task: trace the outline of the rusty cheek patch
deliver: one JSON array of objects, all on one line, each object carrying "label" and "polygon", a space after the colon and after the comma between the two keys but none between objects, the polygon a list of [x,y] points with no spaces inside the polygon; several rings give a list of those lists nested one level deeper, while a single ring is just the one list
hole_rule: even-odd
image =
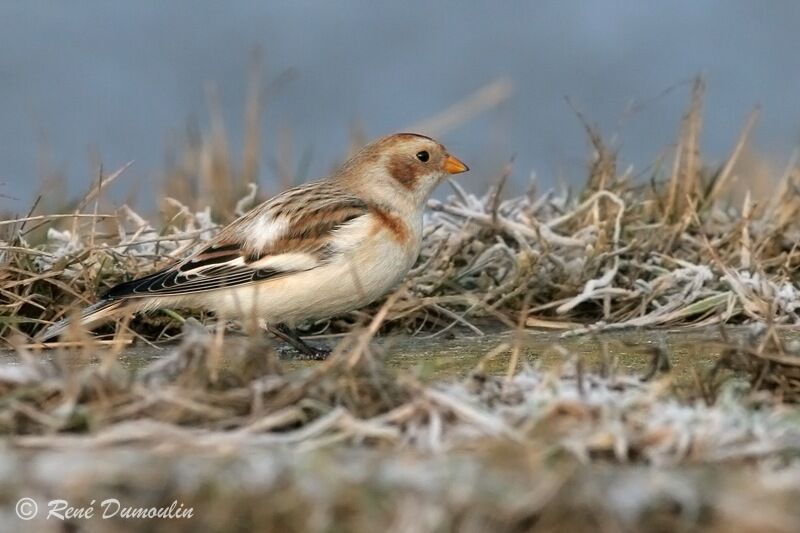
[{"label": "rusty cheek patch", "polygon": [[375,226],[371,233],[376,233],[384,228],[390,232],[396,241],[402,245],[408,241],[409,237],[409,231],[407,225],[403,222],[401,218],[382,209],[371,205],[370,209],[377,219]]},{"label": "rusty cheek patch", "polygon": [[420,170],[413,160],[406,157],[398,156],[394,156],[388,163],[388,172],[393,178],[406,188],[410,190],[414,188],[420,175]]}]

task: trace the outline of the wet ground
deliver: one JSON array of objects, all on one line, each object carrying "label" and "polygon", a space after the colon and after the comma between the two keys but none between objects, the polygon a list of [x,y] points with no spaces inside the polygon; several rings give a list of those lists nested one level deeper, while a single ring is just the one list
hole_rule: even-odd
[{"label": "wet ground", "polygon": [[[714,364],[725,345],[720,328],[684,329],[678,330],[628,330],[563,338],[561,332],[529,330],[520,335],[510,332],[494,332],[480,337],[470,333],[453,335],[449,338],[438,336],[393,336],[374,339],[371,345],[375,353],[380,353],[391,367],[413,371],[424,379],[437,379],[463,376],[483,361],[485,372],[502,374],[508,371],[513,347],[519,346],[519,364],[539,365],[545,368],[554,368],[575,356],[582,357],[588,371],[611,365],[625,373],[644,374],[653,366],[654,350],[660,350],[668,355],[674,378],[679,382],[690,383],[697,371],[706,371]],[[140,368],[170,352],[176,343],[156,345],[141,343],[124,349],[120,356],[123,365],[132,369]],[[280,347],[282,357],[288,369],[312,366],[319,362],[295,359],[296,353],[285,347]],[[726,327],[724,335],[729,343],[737,343],[753,329],[745,326]],[[779,332],[787,341],[800,340],[800,330],[786,329]],[[0,351],[0,362],[17,362],[18,358],[12,351]],[[333,345],[338,341],[334,338],[310,338],[309,343]],[[505,343],[510,347],[487,359],[486,355]],[[225,342],[245,342],[245,337],[232,335]],[[45,352],[47,357],[54,357],[57,352]]]}]

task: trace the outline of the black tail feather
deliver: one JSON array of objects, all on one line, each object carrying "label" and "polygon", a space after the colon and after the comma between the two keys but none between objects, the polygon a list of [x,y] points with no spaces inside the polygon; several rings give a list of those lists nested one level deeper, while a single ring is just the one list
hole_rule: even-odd
[{"label": "black tail feather", "polygon": [[[118,310],[125,304],[125,300],[102,300],[82,310],[79,320],[79,324],[86,326],[108,319],[112,314]],[[73,321],[72,316],[61,320],[45,329],[36,336],[36,340],[43,342],[61,335],[70,325]]]}]

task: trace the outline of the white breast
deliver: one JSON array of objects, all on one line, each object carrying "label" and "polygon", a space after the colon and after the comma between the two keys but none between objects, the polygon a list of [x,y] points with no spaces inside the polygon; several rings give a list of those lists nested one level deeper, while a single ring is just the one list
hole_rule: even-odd
[{"label": "white breast", "polygon": [[361,307],[379,298],[398,284],[416,261],[420,248],[422,224],[421,216],[409,229],[408,238],[403,242],[371,216],[364,216],[357,219],[338,230],[334,243],[341,254],[324,266],[228,291],[216,291],[197,295],[199,305],[214,309],[223,316],[254,317],[270,323],[287,323],[291,325],[303,320],[325,318]]}]

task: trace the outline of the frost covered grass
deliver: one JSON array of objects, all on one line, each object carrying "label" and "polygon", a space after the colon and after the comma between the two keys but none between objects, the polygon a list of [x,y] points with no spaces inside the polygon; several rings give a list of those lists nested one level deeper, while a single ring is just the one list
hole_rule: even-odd
[{"label": "frost covered grass", "polygon": [[[510,366],[505,376],[487,375],[480,364],[467,376],[451,381],[420,382],[412,373],[391,371],[356,332],[346,337],[330,360],[288,372],[269,345],[256,338],[221,345],[216,336],[190,320],[180,346],[137,372],[124,369],[111,351],[85,347],[46,358],[20,347],[21,364],[0,366],[0,433],[7,436],[0,452],[2,508],[23,495],[45,501],[54,493],[80,507],[95,499],[115,498],[132,507],[158,507],[181,501],[211,531],[270,529],[313,531],[399,529],[419,531],[554,530],[595,531],[599,519],[607,530],[795,531],[800,524],[797,508],[800,412],[773,388],[760,388],[763,371],[724,376],[726,359],[760,353],[764,359],[782,357],[767,331],[760,329],[728,350],[717,369],[702,377],[702,394],[680,400],[674,396],[670,372],[656,359],[647,379],[622,373],[611,359],[592,369],[579,356],[565,351],[560,367]],[[148,530],[152,522],[92,521],[93,531]],[[198,522],[170,521],[161,525],[169,531],[195,530]],[[485,359],[507,355],[513,347],[503,343],[487,353]],[[95,358],[95,365],[81,364],[74,357]]]},{"label": "frost covered grass", "polygon": [[800,447],[800,430],[795,423],[797,409],[782,407],[794,389],[777,386],[789,373],[775,374],[751,361],[748,368],[742,367],[745,356],[773,363],[799,361],[800,355],[770,341],[771,331],[758,330],[723,353],[717,366],[698,378],[698,393],[681,398],[675,396],[666,353],[655,351],[651,370],[645,377],[621,373],[613,359],[603,360],[598,368],[588,368],[582,357],[564,350],[562,364],[549,368],[519,364],[510,357],[505,377],[483,372],[486,358],[507,357],[514,348],[505,342],[490,350],[473,371],[456,381],[420,382],[413,373],[392,371],[364,342],[361,331],[346,337],[340,350],[323,363],[290,372],[283,368],[275,351],[260,338],[224,343],[190,319],[183,343],[139,371],[123,368],[114,353],[86,345],[45,359],[23,347],[18,348],[20,364],[0,366],[0,433],[17,435],[16,444],[59,447],[59,442],[133,442],[142,439],[188,439],[199,448],[239,444],[292,445],[311,449],[339,442],[438,453],[470,448],[488,441],[525,445],[540,443],[567,451],[583,462],[602,457],[622,463],[675,464],[749,459],[778,454]]},{"label": "frost covered grass", "polygon": [[[748,120],[728,159],[719,165],[704,164],[699,147],[703,85],[698,80],[668,169],[656,165],[648,181],[617,169],[616,155],[591,126],[586,128],[593,150],[586,182],[579,192],[531,189],[508,199],[502,190],[513,169],[505,168],[485,195],[470,194],[454,182],[448,199],[431,201],[421,258],[400,289],[369,308],[306,326],[309,334],[337,334],[340,338],[329,360],[295,371],[287,370],[263,335],[232,342],[228,332],[247,324],[216,324],[213,317],[182,309],[120,320],[91,337],[78,330],[47,352],[27,339],[40,328],[91,302],[108,286],[158,269],[212,238],[219,227],[264,198],[256,187],[258,134],[252,133],[241,165],[233,164],[217,122],[210,136],[195,139],[167,175],[160,218],[143,216],[129,205],[110,211],[101,195],[127,168],[103,176],[81,200],[60,213],[8,217],[0,225],[0,337],[17,355],[19,363],[0,366],[0,471],[1,507],[23,495],[63,494],[79,501],[119,494],[144,507],[177,499],[191,502],[212,530],[248,529],[313,530],[567,530],[800,531],[798,468],[800,377],[800,347],[778,335],[781,327],[798,324],[800,174],[794,160],[773,180],[747,175],[741,163],[754,118]],[[697,373],[692,392],[676,395],[668,370],[668,354],[657,348],[647,379],[621,373],[610,359],[596,369],[565,349],[558,368],[528,367],[516,340],[496,347],[484,359],[509,358],[505,375],[487,375],[482,364],[458,380],[420,381],[413,372],[392,372],[371,340],[378,334],[396,332],[434,337],[506,326],[521,337],[527,329],[552,328],[573,336],[621,328],[709,326],[750,322],[750,333],[740,342],[729,342],[709,373]],[[125,369],[117,358],[132,336],[149,343],[178,335],[182,344],[140,371]],[[150,528],[152,523],[110,523],[92,530]],[[741,184],[776,185],[768,193],[741,189]],[[171,522],[171,530],[196,530],[196,523]],[[20,467],[22,456],[36,466],[31,473]]]},{"label": "frost covered grass", "polygon": [[[563,329],[569,334],[628,327],[689,326],[748,321],[797,324],[799,300],[797,282],[800,197],[796,193],[800,176],[793,160],[780,176],[740,176],[738,163],[755,119],[751,117],[727,160],[715,167],[703,163],[699,150],[703,82],[697,82],[691,106],[684,118],[670,170],[653,170],[649,184],[633,178],[631,169],[619,173],[615,153],[590,126],[586,126],[593,150],[585,185],[578,194],[555,190],[537,191],[534,182],[526,194],[503,199],[503,186],[513,169],[504,169],[497,184],[480,196],[465,191],[454,181],[448,199],[431,201],[421,258],[389,310],[382,329],[436,335],[455,327],[468,328],[478,335],[486,322]],[[95,299],[105,288],[164,266],[210,238],[223,224],[263,199],[250,181],[252,162],[236,171],[219,132],[213,132],[209,140],[187,150],[185,160],[165,180],[171,193],[161,202],[162,220],[153,223],[126,204],[113,212],[102,212],[101,191],[125,172],[124,168],[99,180],[70,213],[54,215],[34,215],[2,221],[0,275],[0,338],[30,334]],[[135,319],[128,325],[145,338],[156,339],[175,329],[189,312],[156,314]],[[309,333],[346,332],[363,323],[383,302],[372,307],[308,326]],[[743,182],[764,189],[770,181],[776,186],[757,203],[749,188],[735,205],[731,201]],[[188,178],[198,176],[199,186]]]}]

